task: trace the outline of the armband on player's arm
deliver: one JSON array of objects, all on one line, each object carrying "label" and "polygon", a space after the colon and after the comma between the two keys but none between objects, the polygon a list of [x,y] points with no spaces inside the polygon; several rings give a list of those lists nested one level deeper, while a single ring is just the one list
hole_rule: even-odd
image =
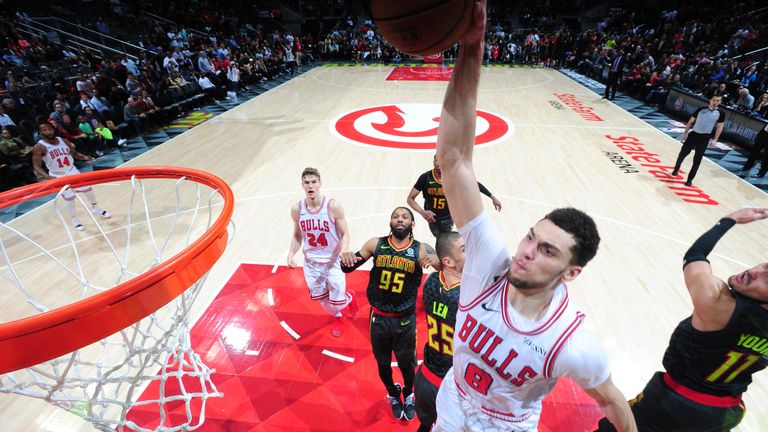
[{"label": "armband on player's arm", "polygon": [[736,220],[729,218],[722,218],[715,226],[698,238],[685,254],[683,268],[692,262],[701,261],[709,262],[707,258],[708,255],[713,249],[716,244],[726,232],[736,224]]},{"label": "armband on player's arm", "polygon": [[355,256],[359,258],[360,258],[353,266],[349,266],[349,267],[342,264],[341,263],[341,268],[344,273],[349,273],[355,270],[364,264],[367,260],[368,259],[363,258],[362,254],[358,251],[359,252],[355,252]]},{"label": "armband on player's arm", "polygon": [[492,194],[482,183],[478,182],[478,186],[480,191],[483,195],[485,195],[490,198],[491,196],[492,198]]}]

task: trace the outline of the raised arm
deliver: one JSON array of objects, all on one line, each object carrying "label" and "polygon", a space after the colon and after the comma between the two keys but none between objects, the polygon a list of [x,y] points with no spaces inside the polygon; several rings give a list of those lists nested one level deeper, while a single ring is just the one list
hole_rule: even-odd
[{"label": "raised arm", "polygon": [[715,331],[724,328],[731,316],[735,307],[735,303],[729,292],[727,283],[714,275],[707,257],[721,237],[736,224],[748,223],[768,217],[768,208],[744,208],[728,215],[719,221],[715,226],[698,238],[685,254],[683,271],[686,285],[694,307],[692,323],[697,330],[704,331]]},{"label": "raised arm", "polygon": [[482,212],[482,203],[472,163],[472,156],[475,139],[476,109],[477,97],[483,53],[486,13],[486,0],[475,2],[472,21],[470,28],[460,41],[460,53],[444,98],[437,140],[437,157],[441,168],[443,185],[453,221],[457,227],[462,227]]}]

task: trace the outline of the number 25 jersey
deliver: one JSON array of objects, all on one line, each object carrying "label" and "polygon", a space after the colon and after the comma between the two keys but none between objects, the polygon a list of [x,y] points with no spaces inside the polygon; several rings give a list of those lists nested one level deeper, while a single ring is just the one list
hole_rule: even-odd
[{"label": "number 25 jersey", "polygon": [[459,302],[460,283],[458,282],[450,286],[445,282],[443,271],[430,274],[427,278],[422,289],[422,294],[427,324],[427,340],[424,347],[424,364],[429,370],[440,378],[444,378],[453,363],[453,339],[455,331],[456,316]]}]

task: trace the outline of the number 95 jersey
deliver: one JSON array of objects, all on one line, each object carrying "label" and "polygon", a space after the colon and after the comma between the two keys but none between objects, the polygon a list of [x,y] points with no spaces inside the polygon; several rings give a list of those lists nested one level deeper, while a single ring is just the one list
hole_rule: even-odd
[{"label": "number 95 jersey", "polygon": [[396,248],[387,237],[380,237],[373,255],[373,267],[370,272],[370,278],[366,293],[370,305],[382,312],[388,313],[405,314],[413,312],[415,308],[416,299],[423,273],[419,260],[420,242],[411,239],[408,244],[401,248]]}]

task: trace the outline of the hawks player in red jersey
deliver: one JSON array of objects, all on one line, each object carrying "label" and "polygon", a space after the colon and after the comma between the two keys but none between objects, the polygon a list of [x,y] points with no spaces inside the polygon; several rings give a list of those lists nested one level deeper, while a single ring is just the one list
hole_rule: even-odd
[{"label": "hawks player in red jersey", "polygon": [[348,251],[349,233],[343,209],[335,200],[326,197],[320,193],[321,181],[320,173],[317,169],[309,167],[303,170],[301,177],[306,198],[291,207],[291,216],[294,223],[293,235],[288,256],[288,265],[291,269],[296,267],[295,255],[301,246],[305,257],[304,264],[304,274],[309,290],[311,299],[319,301],[324,310],[335,318],[331,331],[332,335],[338,337],[343,333],[343,315],[341,311],[348,306],[349,313],[353,315],[357,306],[352,293],[346,291],[345,277],[340,267],[340,257],[342,253]]},{"label": "hawks player in red jersey", "polygon": [[581,326],[585,316],[569,301],[566,283],[576,278],[598,250],[599,238],[593,219],[573,208],[555,209],[533,226],[519,244],[516,254],[511,256],[497,227],[484,211],[473,166],[477,98],[482,63],[485,26],[485,0],[474,4],[473,23],[460,41],[460,54],[444,99],[438,134],[437,153],[442,172],[443,186],[453,220],[465,241],[465,258],[454,338],[453,366],[442,381],[436,402],[438,419],[432,431],[536,431],[541,412],[541,400],[553,389],[559,377],[569,377],[580,385],[596,400],[607,417],[623,432],[637,430],[628,403],[610,379],[610,371],[600,342]]}]

